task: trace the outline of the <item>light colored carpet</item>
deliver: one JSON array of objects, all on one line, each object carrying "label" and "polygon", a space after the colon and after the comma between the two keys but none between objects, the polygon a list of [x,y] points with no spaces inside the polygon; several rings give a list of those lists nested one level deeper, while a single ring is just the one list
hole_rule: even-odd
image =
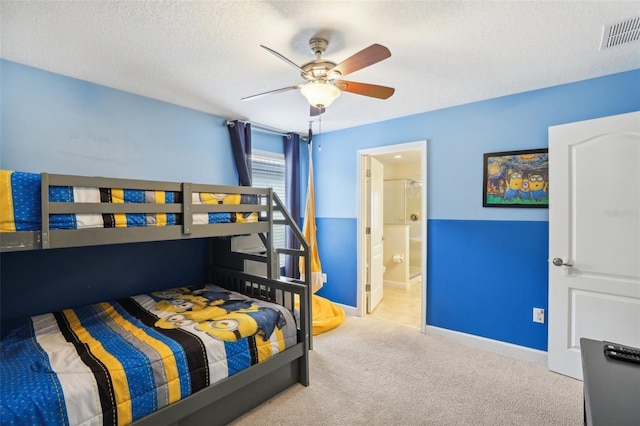
[{"label": "light colored carpet", "polygon": [[549,371],[542,365],[448,341],[441,337],[425,335],[412,328],[370,317],[348,317],[341,326],[329,332],[314,337],[314,350],[310,352],[311,366],[310,387],[296,384],[233,422],[234,426],[257,425],[562,425],[582,425],[582,382]]}]

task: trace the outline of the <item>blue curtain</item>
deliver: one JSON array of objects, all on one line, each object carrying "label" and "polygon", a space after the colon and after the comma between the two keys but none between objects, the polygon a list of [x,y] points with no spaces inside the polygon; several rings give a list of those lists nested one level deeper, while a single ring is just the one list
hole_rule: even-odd
[{"label": "blue curtain", "polygon": [[236,120],[229,123],[227,126],[230,135],[234,158],[238,173],[239,180],[239,184],[243,186],[251,186],[252,182],[251,163],[250,159],[251,151],[251,127],[250,123],[244,123]]},{"label": "blue curtain", "polygon": [[[293,133],[283,138],[285,162],[285,177],[286,197],[285,204],[287,209],[299,228],[301,226],[300,219],[300,135]],[[299,265],[298,258],[293,256],[286,256],[285,263],[285,275],[288,277],[299,278]],[[285,246],[288,248],[299,248],[299,244],[295,238],[292,231],[287,228],[285,236]]]}]

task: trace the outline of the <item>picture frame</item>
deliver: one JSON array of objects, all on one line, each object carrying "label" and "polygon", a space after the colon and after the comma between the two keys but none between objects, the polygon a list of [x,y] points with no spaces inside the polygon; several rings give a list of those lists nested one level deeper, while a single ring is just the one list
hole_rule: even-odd
[{"label": "picture frame", "polygon": [[483,165],[483,207],[542,208],[548,208],[548,189],[549,185],[548,176],[548,149],[536,149],[485,153]]}]

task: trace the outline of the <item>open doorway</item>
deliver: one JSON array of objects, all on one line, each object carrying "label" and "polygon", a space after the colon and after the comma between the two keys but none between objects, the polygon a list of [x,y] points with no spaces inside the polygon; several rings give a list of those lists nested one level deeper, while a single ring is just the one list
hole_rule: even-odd
[{"label": "open doorway", "polygon": [[[426,312],[427,204],[427,141],[419,141],[367,149],[358,151],[358,225],[357,312],[359,316],[368,315],[405,324],[426,331]],[[371,171],[367,176],[367,165],[370,157],[383,164],[383,221],[370,221],[370,200],[377,198],[371,185]],[[375,265],[376,258],[370,256],[372,236],[376,235],[375,229],[370,228],[383,226],[384,245],[382,265]],[[369,299],[371,289],[375,289],[378,282],[383,282],[382,296],[378,305],[372,306]]]}]

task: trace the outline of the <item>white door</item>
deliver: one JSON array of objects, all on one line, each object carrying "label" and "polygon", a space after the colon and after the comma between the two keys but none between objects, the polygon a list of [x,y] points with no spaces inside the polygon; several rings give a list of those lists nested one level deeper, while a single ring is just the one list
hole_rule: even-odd
[{"label": "white door", "polygon": [[610,341],[640,347],[640,112],[626,114],[557,126],[549,127],[549,317],[548,364],[549,369],[578,379],[582,378],[581,360],[579,341],[581,337]]},{"label": "white door", "polygon": [[365,179],[366,185],[365,195],[366,209],[366,230],[365,234],[367,250],[367,312],[371,313],[381,301],[383,297],[383,209],[383,164],[371,156],[365,156],[365,171],[366,175]]}]

